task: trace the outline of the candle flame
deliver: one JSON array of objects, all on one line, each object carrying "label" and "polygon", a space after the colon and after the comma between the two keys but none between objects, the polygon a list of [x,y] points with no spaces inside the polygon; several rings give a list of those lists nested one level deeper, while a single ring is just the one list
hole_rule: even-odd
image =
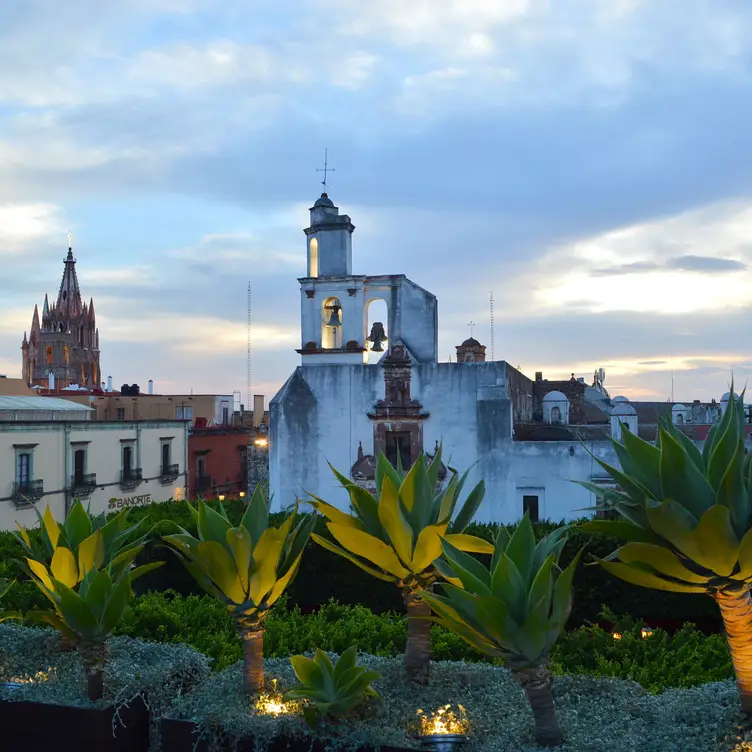
[{"label": "candle flame", "polygon": [[431,716],[426,715],[424,711],[420,709],[416,712],[420,720],[421,732],[423,736],[437,735],[460,734],[466,733],[469,728],[469,724],[465,708],[458,704],[458,714],[451,710],[451,705],[448,704],[436,710]]}]

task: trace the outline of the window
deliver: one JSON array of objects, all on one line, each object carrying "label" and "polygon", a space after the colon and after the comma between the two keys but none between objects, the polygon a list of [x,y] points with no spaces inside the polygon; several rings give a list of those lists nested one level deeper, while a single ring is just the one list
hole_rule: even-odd
[{"label": "window", "polygon": [[225,426],[229,424],[229,407],[227,406],[223,406],[222,411],[222,422]]},{"label": "window", "polygon": [[84,482],[84,477],[86,469],[86,449],[78,449],[74,451],[74,485],[77,487],[83,486]]},{"label": "window", "polygon": [[309,277],[318,277],[319,273],[318,242],[315,237],[310,239],[309,246]]},{"label": "window", "polygon": [[64,346],[63,348],[64,360],[66,366],[69,362],[69,350],[68,346]]},{"label": "window", "polygon": [[206,461],[204,457],[199,457],[197,461],[197,473],[200,478],[206,476]]},{"label": "window", "polygon": [[117,420],[124,420],[125,418],[125,408],[123,407],[118,407],[116,410],[116,414]]},{"label": "window", "polygon": [[133,465],[133,447],[127,444],[123,446],[122,455],[122,468],[123,480],[130,480],[132,475]]},{"label": "window", "polygon": [[16,463],[16,482],[21,486],[28,485],[31,480],[31,454],[28,452],[21,452],[17,454]]},{"label": "window", "polygon": [[395,467],[397,467],[399,456],[403,468],[408,469],[412,466],[411,457],[410,436],[409,432],[395,432],[391,431],[386,433],[385,450],[385,454],[390,463]]},{"label": "window", "polygon": [[553,406],[551,412],[551,424],[561,424],[561,409],[557,406]]},{"label": "window", "polygon": [[340,300],[335,297],[324,300],[322,307],[322,347],[326,349],[336,349],[342,347],[342,306]]},{"label": "window", "polygon": [[51,346],[46,347],[46,356],[48,366],[53,364],[53,350]]},{"label": "window", "polygon": [[531,522],[539,522],[539,499],[537,495],[523,495],[523,514],[528,513]]},{"label": "window", "polygon": [[162,465],[162,474],[167,474],[169,470],[171,463],[171,447],[169,442],[166,441],[162,443],[161,451],[162,453],[161,461]]},{"label": "window", "polygon": [[176,420],[193,420],[193,406],[180,405],[176,407]]},{"label": "window", "polygon": [[679,424],[683,424],[684,422],[684,416],[680,413],[678,413],[676,422]]}]

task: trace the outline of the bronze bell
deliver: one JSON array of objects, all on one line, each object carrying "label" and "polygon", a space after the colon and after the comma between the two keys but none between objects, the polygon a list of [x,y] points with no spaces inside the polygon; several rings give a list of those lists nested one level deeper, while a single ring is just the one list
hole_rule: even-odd
[{"label": "bronze bell", "polygon": [[374,352],[384,352],[383,342],[387,340],[387,339],[382,322],[375,322],[367,339],[367,341],[373,343],[371,350]]},{"label": "bronze bell", "polygon": [[334,305],[326,307],[332,311],[330,318],[326,326],[333,327],[342,327],[342,322],[339,313],[341,309],[339,305]]}]

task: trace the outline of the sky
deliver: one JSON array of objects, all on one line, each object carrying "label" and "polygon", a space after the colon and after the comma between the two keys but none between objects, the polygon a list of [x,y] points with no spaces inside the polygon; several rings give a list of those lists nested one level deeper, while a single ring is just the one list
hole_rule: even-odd
[{"label": "sky", "polygon": [[490,293],[494,298],[494,357],[546,378],[587,377],[604,366],[608,391],[635,399],[669,399],[683,400],[721,398],[732,376],[742,386],[752,374],[752,6],[748,0],[326,0],[222,0],[3,0],[0,27],[0,373],[20,377],[20,341],[45,293],[56,296],[71,231],[83,297],[94,297],[100,334],[102,372],[119,384],[154,382],[156,392],[246,393],[247,284],[253,288],[253,392],[271,397],[298,364],[300,295],[297,278],[304,275],[307,211],[319,194],[324,149],[330,150],[329,194],[354,223],[353,273],[406,275],[439,297],[440,359],[445,361],[470,332],[491,350]]}]

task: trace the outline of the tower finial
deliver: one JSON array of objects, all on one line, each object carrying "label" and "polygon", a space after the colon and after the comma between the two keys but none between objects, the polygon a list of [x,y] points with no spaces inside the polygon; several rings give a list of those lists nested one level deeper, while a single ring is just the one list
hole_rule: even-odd
[{"label": "tower finial", "polygon": [[73,237],[72,233],[69,232],[68,235],[68,250],[72,250],[72,243]]},{"label": "tower finial", "polygon": [[325,149],[324,168],[317,168],[316,171],[324,173],[324,179],[325,180],[321,181],[325,194],[327,187],[327,173],[337,171],[333,168],[328,168],[328,149]]}]

